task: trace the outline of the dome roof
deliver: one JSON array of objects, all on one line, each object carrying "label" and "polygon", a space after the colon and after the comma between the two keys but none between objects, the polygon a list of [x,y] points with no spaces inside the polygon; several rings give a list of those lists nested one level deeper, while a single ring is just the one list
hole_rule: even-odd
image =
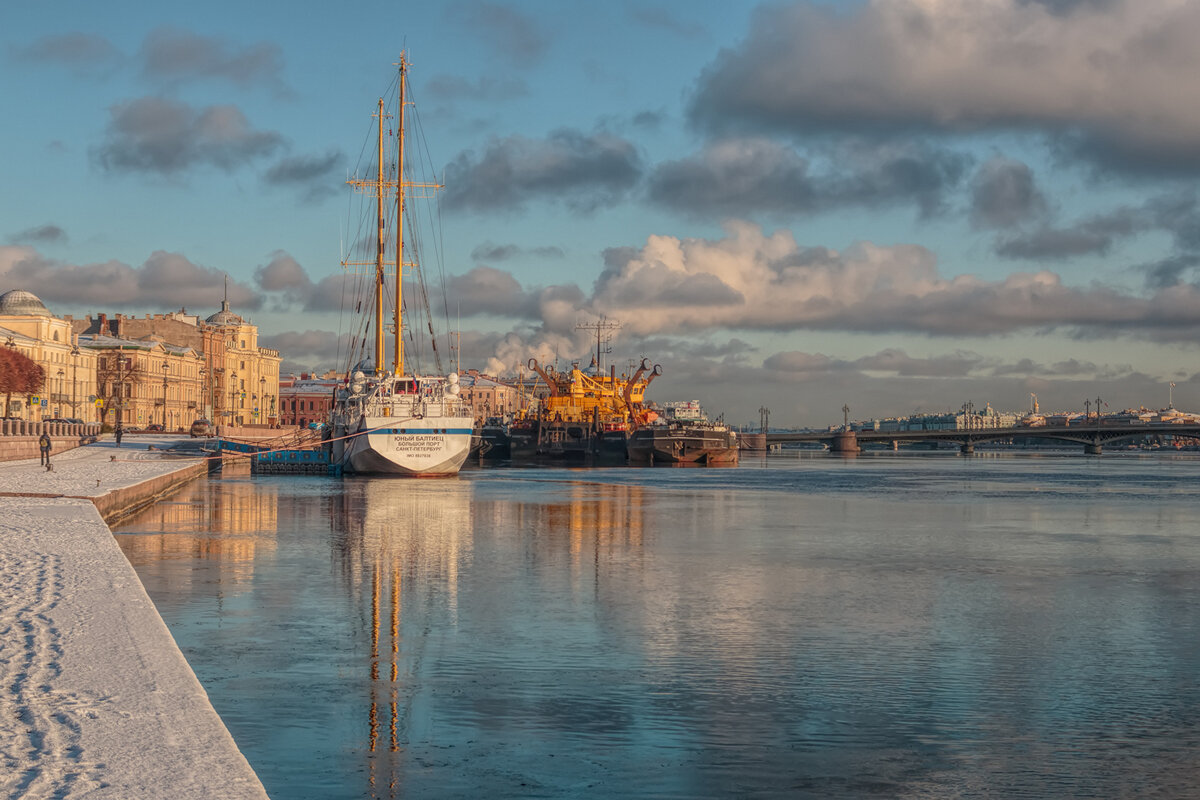
[{"label": "dome roof", "polygon": [[231,311],[227,300],[222,300],[222,309],[206,319],[207,324],[220,326],[244,324],[244,319]]},{"label": "dome roof", "polygon": [[15,316],[52,316],[40,299],[29,291],[14,289],[0,295],[0,315]]}]

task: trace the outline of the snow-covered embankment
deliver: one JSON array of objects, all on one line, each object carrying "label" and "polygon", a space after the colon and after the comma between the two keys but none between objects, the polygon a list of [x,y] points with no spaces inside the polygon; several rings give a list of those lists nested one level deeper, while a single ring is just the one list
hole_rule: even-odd
[{"label": "snow-covered embankment", "polygon": [[33,460],[0,465],[0,520],[0,745],[0,790],[10,798],[266,798],[265,790],[225,728],[98,511],[94,499],[118,508],[136,496],[164,491],[173,480],[197,471],[197,462],[164,459],[140,442],[140,450],[113,448],[109,441],[54,457],[54,472],[47,472]]}]

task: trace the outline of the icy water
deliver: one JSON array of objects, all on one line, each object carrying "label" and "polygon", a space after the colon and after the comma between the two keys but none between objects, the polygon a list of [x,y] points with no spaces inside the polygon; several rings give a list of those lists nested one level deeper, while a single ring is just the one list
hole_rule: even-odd
[{"label": "icy water", "polygon": [[448,480],[261,478],[232,473],[200,483],[123,525],[117,538],[243,752],[274,798],[849,797],[1192,797],[1200,793],[1200,459],[1163,456],[929,456],[753,458],[737,469],[479,470]]}]

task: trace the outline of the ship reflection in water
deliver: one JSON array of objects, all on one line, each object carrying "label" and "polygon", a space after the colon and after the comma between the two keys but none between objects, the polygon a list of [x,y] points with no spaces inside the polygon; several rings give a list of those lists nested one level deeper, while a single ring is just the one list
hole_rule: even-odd
[{"label": "ship reflection in water", "polygon": [[863,457],[856,459],[774,459],[727,470],[480,470],[442,481],[224,476],[202,481],[122,526],[117,537],[238,744],[274,798],[613,797],[1188,796],[1200,750],[1200,541],[1193,529],[1200,461]]},{"label": "ship reflection in water", "polygon": [[[528,568],[558,572],[561,566],[572,593],[594,585],[604,552],[640,546],[642,533],[641,487],[567,485],[562,501],[517,503],[498,499],[471,501],[472,487],[466,481],[405,483],[376,479],[346,482],[346,491],[334,500],[334,509],[345,530],[334,551],[342,584],[359,615],[369,618],[368,683],[365,759],[370,796],[394,796],[400,786],[412,786],[406,773],[427,767],[425,755],[416,766],[408,762],[409,746],[415,740],[424,748],[453,747],[454,735],[438,745],[431,709],[441,693],[453,707],[455,698],[469,698],[472,688],[485,694],[447,717],[456,727],[475,730],[497,723],[495,689],[483,684],[472,660],[483,659],[489,673],[505,669],[499,662],[543,658],[547,651],[542,647],[511,657],[520,642],[499,642],[476,653],[453,655],[456,637],[494,637],[517,620],[503,621],[502,599],[482,600],[479,569],[490,585],[490,566],[503,567],[505,559],[498,551],[528,547]],[[556,616],[564,610],[552,607],[559,592],[531,582],[520,589],[532,602],[543,593],[538,612]],[[464,570],[472,575],[470,620],[460,619],[460,574]],[[441,666],[431,667],[430,656]]]}]

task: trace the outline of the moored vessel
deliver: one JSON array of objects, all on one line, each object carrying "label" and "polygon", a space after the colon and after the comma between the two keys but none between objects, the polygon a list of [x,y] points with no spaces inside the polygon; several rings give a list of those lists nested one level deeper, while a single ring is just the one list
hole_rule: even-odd
[{"label": "moored vessel", "polygon": [[513,461],[525,459],[554,463],[593,464],[623,464],[627,458],[626,443],[629,430],[647,421],[643,401],[646,390],[662,370],[644,359],[632,376],[618,375],[613,365],[605,375],[598,367],[595,359],[587,370],[582,370],[576,362],[570,370],[561,372],[530,359],[528,366],[547,386],[547,394],[540,402],[536,411],[514,421],[509,430]]},{"label": "moored vessel", "polygon": [[[407,58],[402,54],[399,63],[396,139],[384,137],[385,102],[380,98],[377,113],[377,156],[374,179],[351,179],[348,183],[376,200],[374,235],[368,242],[375,255],[372,261],[344,261],[343,266],[373,267],[373,294],[362,305],[372,308],[368,320],[374,331],[374,358],[362,360],[351,369],[345,384],[337,389],[331,414],[331,445],[333,457],[346,471],[414,476],[445,476],[457,474],[470,452],[474,419],[467,404],[460,397],[458,374],[427,376],[407,372],[405,363],[403,274],[406,267],[416,269],[416,261],[405,261],[405,238],[415,233],[406,226],[406,199],[410,189],[434,190],[441,187],[435,182],[415,182],[405,174],[405,96],[407,85]],[[391,289],[393,343],[391,369],[385,369],[385,303],[389,270],[393,279]],[[394,143],[393,162],[385,158],[385,146]],[[390,239],[394,244],[394,259],[389,261],[385,253]],[[384,168],[394,165],[394,173],[388,174]],[[395,226],[389,237],[388,224]]]},{"label": "moored vessel", "polygon": [[664,403],[664,412],[658,419],[633,431],[629,436],[627,447],[630,463],[637,465],[673,465],[734,466],[739,462],[738,434],[719,420],[715,422],[709,421],[697,401]]}]

